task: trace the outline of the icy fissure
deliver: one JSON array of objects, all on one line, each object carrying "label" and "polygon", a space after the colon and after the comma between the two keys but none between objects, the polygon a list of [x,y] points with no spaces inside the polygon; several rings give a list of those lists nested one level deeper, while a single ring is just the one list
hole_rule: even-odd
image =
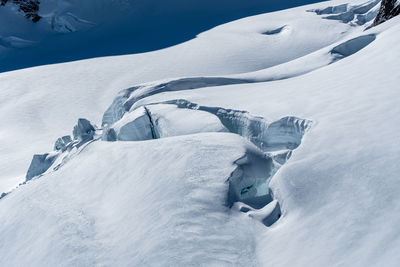
[{"label": "icy fissure", "polygon": [[305,132],[311,127],[312,121],[291,116],[285,117],[277,121],[270,123],[268,122],[262,117],[252,115],[246,111],[227,109],[219,107],[211,107],[198,105],[185,100],[180,99],[163,102],[165,104],[173,104],[182,109],[186,109],[202,111],[215,115],[229,132],[237,134],[249,140],[264,152],[287,150],[292,150],[298,147]]},{"label": "icy fissure", "polygon": [[[235,161],[236,169],[228,176],[227,206],[236,208],[238,202],[249,207],[246,211],[252,210],[247,215],[251,217],[262,217],[261,222],[268,227],[281,217],[280,205],[274,198],[269,185],[270,180],[283,164],[290,158],[292,151],[299,146],[305,133],[312,125],[312,121],[289,116],[273,122],[268,122],[262,117],[252,115],[246,111],[226,109],[221,107],[214,107],[202,106],[183,99],[178,99],[157,103],[153,103],[136,107],[132,110],[123,114],[120,119],[99,129],[85,119],[79,119],[73,130],[73,138],[66,136],[58,138],[54,146],[54,152],[34,156],[26,177],[27,181],[50,170],[56,171],[72,157],[83,149],[88,144],[99,139],[112,142],[119,141],[140,141],[193,134],[216,132],[228,132],[240,135],[255,145],[253,150],[248,149],[244,156]],[[106,112],[111,118],[117,118],[119,114],[110,114],[110,108]],[[114,111],[119,112],[114,103]],[[269,206],[274,201],[274,208]],[[119,105],[125,105],[121,101]]]},{"label": "icy fissure", "polygon": [[250,83],[255,81],[236,78],[214,77],[192,77],[188,78],[184,78],[166,81],[167,82],[158,82],[145,84],[132,87],[121,91],[117,97],[116,97],[111,105],[103,115],[102,124],[103,126],[112,124],[122,118],[123,115],[130,110],[133,105],[138,101],[142,99],[162,92],[171,91],[175,91],[195,89],[206,87],[228,85],[235,84]]},{"label": "icy fissure", "polygon": [[[301,72],[290,70],[298,64],[304,65],[302,58],[273,67],[262,70],[262,73],[256,72],[237,75],[231,75],[228,77],[198,77],[180,78],[141,84],[122,90],[115,99],[103,115],[102,122],[103,127],[109,126],[120,120],[127,113],[136,108],[137,103],[144,98],[165,92],[179,91],[218,86],[255,83],[286,79],[302,75],[336,62],[354,54],[366,47],[376,39],[376,34],[363,35],[347,40],[342,41],[338,44],[323,48],[317,53],[308,56],[321,60],[323,63],[316,65],[305,66]],[[375,1],[362,5],[354,6],[345,5],[336,7],[332,7],[322,10],[309,10],[319,15],[323,14],[343,12],[351,12],[352,16],[357,13],[357,24],[364,24],[369,21],[373,20],[377,12],[376,7],[378,3]],[[280,28],[263,33],[267,35],[277,34],[289,27],[283,26]]]}]

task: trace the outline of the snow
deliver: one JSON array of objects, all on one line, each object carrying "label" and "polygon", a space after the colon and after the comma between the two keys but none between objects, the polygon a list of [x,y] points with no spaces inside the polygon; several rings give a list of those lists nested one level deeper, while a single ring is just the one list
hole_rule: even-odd
[{"label": "snow", "polygon": [[[0,120],[5,127],[0,128],[0,155],[7,160],[0,162],[0,192],[7,191],[23,180],[33,154],[50,152],[56,139],[69,133],[78,118],[85,118],[97,125],[104,125],[105,129],[96,129],[94,140],[75,150],[62,153],[44,175],[34,178],[0,199],[0,265],[14,266],[129,265],[174,266],[202,265],[207,266],[399,266],[399,209],[399,125],[396,120],[400,114],[398,87],[400,79],[398,71],[400,18],[396,17],[374,28],[367,28],[372,21],[362,23],[357,15],[371,15],[376,9],[377,1],[341,1],[336,0],[247,18],[219,26],[190,41],[170,48],[143,54],[95,59],[38,67],[0,74]],[[108,142],[96,139],[100,132],[115,129],[116,135],[132,123],[124,136],[133,141]],[[156,140],[151,126],[160,130]],[[137,131],[138,123],[149,131]],[[353,20],[343,19],[349,14],[354,14]]]},{"label": "snow", "polygon": [[275,200],[274,200],[258,211],[250,211],[246,213],[250,216],[248,217],[254,218],[258,220],[267,226],[270,226],[278,220],[280,216],[280,212],[279,203]]},{"label": "snow", "polygon": [[110,128],[106,130],[104,136],[104,140],[111,141],[121,140],[122,141],[130,141],[149,140],[154,138],[152,133],[151,126],[151,122],[148,113],[144,107],[142,107],[128,114],[127,114]]},{"label": "snow", "polygon": [[[0,129],[0,153],[6,155],[8,160],[13,162],[12,166],[6,162],[0,162],[0,168],[4,171],[0,172],[0,191],[5,191],[22,181],[31,159],[31,155],[49,151],[56,139],[68,133],[78,118],[85,118],[99,125],[99,119],[120,90],[137,84],[150,83],[159,80],[170,80],[174,77],[213,76],[253,71],[284,62],[319,49],[340,39],[342,31],[355,31],[351,26],[334,21],[324,20],[312,13],[304,11],[312,8],[308,6],[301,8],[266,14],[233,22],[213,29],[188,42],[170,48],[149,53],[117,57],[108,57],[39,67],[4,73],[0,77],[2,87],[0,101],[0,120],[3,124],[8,125],[8,129]],[[269,38],[261,33],[267,29],[288,24],[294,31],[285,38]],[[298,62],[299,66],[309,65],[309,62]],[[270,79],[279,71],[271,70]],[[314,32],[325,32],[323,35],[315,35]],[[296,73],[302,73],[301,68],[297,68]],[[320,65],[316,59],[313,64]],[[285,51],[292,51],[288,55]]]},{"label": "snow", "polygon": [[22,50],[17,47],[2,48],[0,43],[0,71],[5,71],[46,64],[65,62],[102,56],[124,55],[157,50],[176,45],[192,39],[198,34],[224,23],[249,16],[316,2],[321,0],[252,0],[251,2],[239,0],[217,0],[190,1],[172,0],[166,1],[151,0],[41,0],[39,14],[42,18],[39,22],[33,23],[24,18],[23,14],[19,12],[17,6],[10,3],[0,7],[0,38],[14,36],[29,41],[33,41],[37,43]]},{"label": "snow", "polygon": [[[398,148],[392,144],[399,142],[397,124],[392,120],[399,115],[397,86],[400,76],[396,73],[392,73],[389,69],[396,69],[399,51],[394,48],[398,39],[395,33],[399,30],[398,18],[394,18],[370,45],[352,56],[311,73],[291,79],[264,83],[246,85],[244,94],[242,85],[234,85],[223,87],[213,87],[189,91],[168,93],[163,95],[163,99],[183,98],[204,105],[218,105],[243,109],[273,119],[290,114],[312,119],[316,123],[286,165],[276,174],[271,183],[275,195],[283,206],[284,214],[275,230],[265,232],[258,252],[265,265],[290,266],[353,265],[357,266],[374,265],[396,266],[399,261],[395,248],[399,245],[398,239],[389,237],[398,235],[396,227],[400,219],[395,215],[399,208],[396,202],[399,185],[397,178],[398,166],[394,163],[398,156]],[[142,103],[158,101],[157,97],[147,99]],[[274,258],[263,256],[266,252]],[[382,27],[374,30],[381,31]]]},{"label": "snow", "polygon": [[[1,201],[10,205],[2,205],[0,235],[4,241],[0,247],[1,260],[11,266],[24,265],[37,266],[42,264],[63,266],[80,265],[148,265],[153,266],[203,264],[223,265],[238,264],[255,264],[254,245],[254,230],[261,226],[251,226],[257,221],[243,219],[238,215],[231,216],[228,208],[225,204],[226,177],[234,168],[232,161],[241,156],[250,145],[235,135],[224,133],[185,136],[181,138],[169,138],[146,142],[95,142],[58,171],[29,183],[19,188],[19,194],[12,193]],[[193,248],[200,245],[206,250],[201,252]],[[24,237],[24,247],[17,241],[20,237]],[[46,234],[36,231],[37,227],[45,229]],[[110,166],[105,174],[103,166]],[[30,223],[24,222],[26,217],[30,217]],[[204,225],[213,225],[205,230]],[[224,250],[224,257],[219,253]]]},{"label": "snow", "polygon": [[160,104],[160,105],[149,106],[148,108],[153,119],[159,136],[161,138],[172,136],[185,135],[206,132],[228,132],[228,131],[218,118],[218,117],[204,111],[196,111],[188,109],[180,109],[173,105]]}]

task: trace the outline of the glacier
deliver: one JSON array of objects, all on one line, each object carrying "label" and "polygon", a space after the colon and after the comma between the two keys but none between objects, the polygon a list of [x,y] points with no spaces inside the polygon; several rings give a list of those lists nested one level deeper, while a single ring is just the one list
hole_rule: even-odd
[{"label": "glacier", "polygon": [[[380,9],[380,0],[336,0],[312,4],[244,18],[217,26],[174,46],[146,53],[96,58],[17,70],[0,73],[0,156],[0,224],[0,266],[358,266],[398,266],[399,262],[399,181],[398,118],[400,114],[398,87],[400,79],[398,70],[400,17],[394,17],[376,26],[373,22]],[[12,38],[14,29],[25,29],[29,20],[12,16],[16,23],[0,33],[0,53],[8,53],[21,43],[21,54],[35,51],[38,40],[24,37]],[[96,21],[84,15],[76,17],[90,23],[67,18],[76,28],[75,32],[59,32],[61,40],[103,28],[91,23]],[[38,23],[48,23],[53,14],[49,6],[49,17],[44,16]],[[0,13],[12,12],[6,5]],[[15,66],[24,63],[15,57]],[[6,59],[3,70],[10,69]]]}]

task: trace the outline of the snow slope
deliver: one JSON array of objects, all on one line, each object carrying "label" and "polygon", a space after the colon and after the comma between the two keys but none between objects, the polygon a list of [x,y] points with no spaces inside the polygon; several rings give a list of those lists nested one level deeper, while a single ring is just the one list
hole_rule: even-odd
[{"label": "snow slope", "polygon": [[[59,137],[69,132],[79,116],[99,124],[103,113],[119,90],[141,83],[176,77],[223,75],[261,70],[266,68],[270,79],[279,79],[282,75],[280,69],[290,70],[289,65],[276,66],[315,51],[340,40],[355,31],[360,31],[361,27],[354,27],[336,20],[323,19],[314,13],[305,10],[327,7],[327,4],[318,4],[274,13],[270,13],[233,22],[201,34],[194,40],[170,48],[149,53],[117,57],[108,57],[27,69],[0,74],[1,93],[0,102],[0,121],[9,127],[0,129],[0,152],[14,163],[0,162],[0,191],[5,191],[22,181],[29,164],[31,155],[48,151],[52,148],[52,143]],[[306,59],[294,62],[293,73],[303,73],[303,66],[323,66],[331,61],[323,55],[312,62]],[[279,28],[287,24],[285,29],[278,34],[272,35],[263,35],[267,31]],[[324,34],[314,34],[320,31]]]},{"label": "snow slope", "polygon": [[[244,153],[247,145],[233,134],[207,134],[203,135],[163,139],[152,142],[110,143],[96,143],[78,156],[67,165],[45,179],[39,179],[20,188],[22,194],[12,194],[1,200],[11,205],[2,205],[1,214],[3,219],[0,231],[2,239],[1,254],[1,261],[9,266],[55,266],[133,266],[143,265],[158,266],[212,264],[256,264],[254,230],[263,226],[230,214],[229,208],[224,205],[225,197],[225,175],[234,169],[232,161]],[[22,237],[28,245],[22,246],[11,241]],[[46,230],[46,234],[37,236],[36,226]],[[192,249],[200,245],[206,250],[201,252]],[[232,236],[231,232],[239,230],[240,234]],[[25,220],[26,215],[31,218],[29,225]],[[213,225],[208,229],[203,229],[202,225]],[[111,166],[106,171],[99,166]],[[225,254],[221,258],[221,250]]]},{"label": "snow slope", "polygon": [[4,6],[0,6],[0,72],[46,64],[64,62],[101,56],[120,55],[151,51],[175,45],[194,38],[198,34],[215,26],[237,19],[257,14],[274,11],[320,1],[321,0],[254,0],[250,1],[234,0],[220,0],[216,1],[208,0],[199,1],[193,0],[189,1],[173,0],[166,1],[150,0],[41,0],[39,14],[42,18],[39,22],[33,23],[25,18],[15,5],[9,2]]},{"label": "snow slope", "polygon": [[[344,1],[333,1],[247,18],[218,27],[189,42],[168,49],[140,55],[97,59],[35,68],[0,74],[2,86],[1,121],[9,127],[1,129],[1,155],[16,164],[1,164],[3,189],[22,179],[32,154],[50,151],[55,138],[69,133],[77,117],[87,117],[100,127],[102,114],[106,111],[106,124],[119,130],[137,117],[133,114],[145,106],[155,115],[165,136],[159,140],[106,142],[98,140],[88,144],[58,169],[28,182],[0,200],[0,245],[1,265],[114,265],[125,266],[130,265],[279,266],[398,266],[400,259],[397,252],[399,244],[399,172],[398,125],[395,120],[400,116],[398,85],[400,78],[398,70],[400,18],[395,18],[369,30],[363,19],[374,20],[369,12],[377,12],[377,1],[360,6],[361,0],[344,6]],[[269,183],[275,200],[258,211],[238,202],[229,209],[229,191],[238,171],[248,178],[258,175],[265,163],[259,162],[263,145],[246,132],[224,133],[231,129],[221,114],[238,114],[227,110],[248,111],[247,118],[265,121],[267,125],[289,116],[313,120],[311,127],[288,161],[280,168]],[[269,226],[265,221],[279,202],[282,214],[278,221]],[[266,135],[266,142],[279,139],[288,131],[276,131],[282,135]],[[118,94],[119,89],[131,87]]]}]

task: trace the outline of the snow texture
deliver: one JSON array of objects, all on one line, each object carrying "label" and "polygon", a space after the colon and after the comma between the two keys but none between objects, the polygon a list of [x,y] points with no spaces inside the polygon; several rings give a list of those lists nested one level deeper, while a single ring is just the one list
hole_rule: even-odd
[{"label": "snow texture", "polygon": [[[137,51],[138,46],[123,50],[134,42],[124,42],[124,37],[144,42],[151,35],[158,48],[167,47],[168,41],[157,43],[158,39],[173,40],[169,43],[178,45],[148,53],[92,59],[0,73],[0,156],[0,233],[0,266],[390,266],[399,266],[400,185],[399,180],[399,124],[396,120],[400,115],[398,86],[400,79],[398,70],[400,18],[396,16],[372,28],[373,15],[379,12],[379,1],[335,0],[245,18],[215,27],[194,37],[203,28],[199,26],[188,35],[170,36],[171,32],[179,34],[171,23],[158,23],[157,32],[149,21],[162,17],[167,21],[178,14],[194,15],[187,11],[199,7],[180,1],[181,6],[150,1],[144,5],[154,6],[156,10],[138,9],[147,20],[132,16],[131,26],[140,27],[143,32],[100,22],[103,17],[112,22],[115,9],[109,8],[110,17],[100,15],[104,2],[80,1],[81,5],[63,6],[59,16],[67,16],[68,12],[97,26],[74,24],[76,32],[54,35],[49,22],[55,14],[54,2],[42,0],[42,19],[36,24],[17,14],[8,4],[0,8],[0,38],[1,70],[8,70],[35,63],[40,64],[101,55]],[[240,1],[244,5],[222,5],[207,0],[198,4],[209,9],[196,9],[202,15],[224,10],[224,22],[236,17],[231,7],[239,8],[252,3]],[[103,44],[103,49],[93,47],[93,53],[81,48],[86,39],[85,34]],[[78,118],[88,118],[79,121],[73,138],[65,137]],[[24,40],[31,42],[30,47],[16,48]],[[203,25],[208,29],[219,24],[215,20]],[[239,14],[254,14],[254,9]],[[272,5],[270,1],[262,1],[265,6]],[[56,45],[66,42],[70,47]],[[82,55],[68,54],[73,50]]]}]

